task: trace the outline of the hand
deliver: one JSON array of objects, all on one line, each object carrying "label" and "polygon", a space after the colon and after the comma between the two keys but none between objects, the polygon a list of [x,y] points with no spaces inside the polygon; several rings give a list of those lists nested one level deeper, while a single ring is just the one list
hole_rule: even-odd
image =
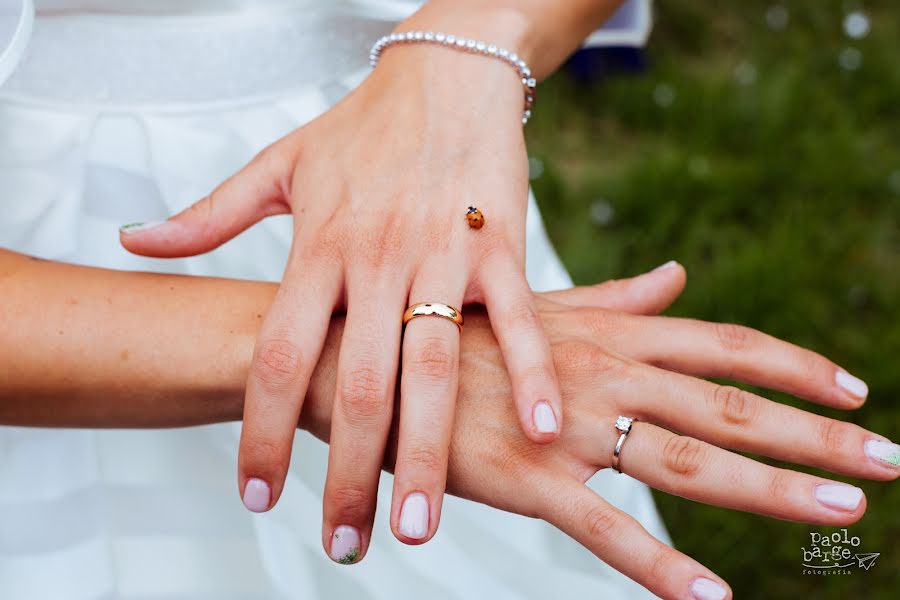
[{"label": "hand", "polygon": [[[730,446],[866,478],[887,480],[897,477],[899,447],[854,425],[824,418],[668,371],[725,376],[783,389],[825,404],[851,408],[861,405],[866,388],[860,381],[843,389],[850,377],[824,358],[747,329],[682,320],[632,316],[620,312],[657,313],[679,294],[685,280],[682,268],[664,268],[632,279],[537,296],[537,307],[550,336],[572,420],[563,437],[550,447],[537,447],[521,440],[514,413],[505,403],[511,391],[497,343],[484,316],[472,319],[463,336],[462,363],[466,375],[460,388],[448,483],[453,493],[526,515],[540,516],[554,523],[626,573],[665,597],[686,597],[688,581],[695,576],[714,577],[692,561],[650,539],[629,519],[597,500],[579,483],[608,464],[615,437],[610,421],[620,413],[643,417],[623,447],[621,469],[662,489],[703,501],[798,520],[837,525],[855,522],[866,506],[856,488],[815,488],[826,480],[767,467],[716,448]],[[246,378],[261,314],[271,305],[277,287],[267,283],[110,271],[29,259],[0,252],[0,270],[11,284],[0,305],[17,318],[1,329],[0,360],[14,376],[0,381],[0,424],[51,427],[173,427],[241,419]],[[334,318],[304,406],[301,425],[326,441],[329,437],[343,318]],[[860,499],[855,510],[829,510],[843,489],[843,500]],[[624,563],[623,554],[633,539],[638,550],[634,562]],[[694,438],[674,436],[649,424],[666,424]],[[330,536],[322,542],[334,557]],[[368,536],[360,540],[363,554],[368,548]],[[659,560],[650,564],[645,558],[654,553]],[[625,540],[623,532],[638,533]]]},{"label": "hand", "polygon": [[[600,469],[608,467],[619,434],[612,425],[619,414],[639,418],[622,449],[620,470],[660,490],[697,501],[783,519],[832,526],[846,526],[859,520],[867,505],[861,489],[804,473],[772,467],[726,450],[745,451],[865,479],[890,480],[899,476],[900,467],[875,457],[869,442],[885,439],[853,424],[826,418],[730,387],[713,384],[694,376],[725,377],[794,394],[820,404],[846,409],[857,409],[865,399],[838,384],[847,377],[839,367],[819,355],[744,327],[672,318],[634,315],[618,311],[658,312],[681,291],[685,274],[679,266],[655,271],[635,279],[536,295],[539,314],[549,337],[568,416],[568,426],[555,444],[535,446],[520,437],[516,416],[507,402],[511,389],[500,350],[485,316],[471,315],[462,338],[460,389],[450,454],[448,492],[509,511],[549,521],[595,553],[601,559],[664,598],[700,597],[695,586],[721,586],[721,598],[732,596],[725,583],[702,565],[653,538],[632,517],[614,508],[582,484]],[[312,401],[301,425],[326,440],[328,406]],[[327,398],[333,375],[326,366],[331,360],[326,354],[313,388],[314,396]],[[363,539],[360,559],[368,549]],[[323,538],[327,551],[331,538]]]},{"label": "hand", "polygon": [[[372,528],[379,471],[390,427],[401,340],[401,318],[408,305],[432,300],[457,307],[470,303],[486,304],[509,373],[520,426],[531,441],[545,443],[556,438],[563,422],[559,389],[548,344],[524,275],[527,163],[521,123],[522,87],[514,70],[498,61],[435,47],[406,46],[390,49],[370,78],[330,111],[267,148],[245,168],[192,207],[157,227],[124,229],[121,242],[134,253],[157,256],[185,256],[210,251],[266,216],[289,212],[295,216],[294,240],[283,282],[259,335],[248,382],[239,463],[239,487],[250,510],[267,511],[278,501],[289,462],[293,431],[334,310],[346,309],[347,317],[339,361],[324,506],[324,533],[346,525],[364,534]],[[459,335],[457,326],[438,317],[411,320],[403,336],[398,453],[391,523],[396,537],[409,544],[430,540],[438,527],[458,381]],[[479,231],[467,226],[467,206],[478,205],[487,222]]]}]

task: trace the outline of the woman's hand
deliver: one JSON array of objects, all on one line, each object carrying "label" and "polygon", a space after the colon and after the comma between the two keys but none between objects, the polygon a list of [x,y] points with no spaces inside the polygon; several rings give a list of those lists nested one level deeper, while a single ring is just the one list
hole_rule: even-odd
[{"label": "woman's hand", "polygon": [[[549,521],[595,553],[598,557],[663,598],[730,598],[726,583],[702,565],[653,538],[629,515],[609,505],[583,484],[600,469],[609,467],[618,436],[613,424],[619,415],[639,418],[621,450],[620,470],[662,491],[705,503],[791,520],[840,527],[858,521],[867,506],[861,489],[808,474],[772,467],[728,450],[744,451],[866,479],[889,480],[898,477],[897,446],[855,425],[819,416],[731,387],[717,385],[696,377],[724,377],[787,392],[827,406],[854,410],[864,402],[865,386],[823,356],[744,327],[672,318],[633,315],[618,311],[656,312],[661,309],[659,291],[651,293],[656,300],[644,306],[629,301],[654,288],[684,279],[680,266],[628,281],[538,295],[537,307],[549,337],[563,395],[568,425],[555,444],[535,446],[522,438],[508,400],[512,390],[500,350],[485,316],[471,315],[462,339],[460,390],[450,454],[448,492],[509,511]],[[328,432],[321,422],[329,407],[313,403],[302,425],[325,440]],[[326,368],[313,389],[328,388],[330,377]],[[331,538],[322,539],[327,551],[331,548]],[[363,538],[360,558],[368,544]]]},{"label": "woman's hand", "polygon": [[[324,532],[342,526],[368,531],[374,518],[378,476],[392,419],[396,375],[400,368],[400,432],[391,522],[396,537],[408,543],[425,543],[438,527],[458,383],[459,331],[455,324],[441,318],[416,318],[406,327],[401,355],[401,318],[408,305],[436,301],[455,307],[474,302],[486,305],[508,370],[520,428],[531,442],[547,443],[557,437],[563,421],[559,388],[548,344],[524,275],[527,163],[521,121],[523,90],[516,71],[500,61],[443,48],[409,45],[389,49],[369,79],[326,114],[263,150],[251,163],[194,206],[155,228],[123,228],[122,242],[132,252],[156,256],[185,256],[210,251],[266,216],[290,212],[296,220],[293,245],[281,287],[260,332],[248,381],[239,464],[239,487],[246,505],[253,511],[269,510],[279,499],[289,462],[294,428],[334,310],[346,310],[346,326],[341,344],[324,506]],[[465,213],[472,204],[484,213],[487,222],[479,231],[469,227]]]},{"label": "woman's hand", "polygon": [[[472,316],[462,338],[462,377],[451,449],[448,487],[453,493],[503,509],[551,521],[606,561],[663,597],[687,598],[697,577],[723,582],[699,564],[651,538],[632,518],[611,508],[581,484],[600,468],[608,467],[617,435],[612,423],[619,414],[640,418],[622,449],[621,470],[658,488],[696,500],[811,523],[846,525],[861,517],[866,503],[859,489],[788,470],[772,468],[722,449],[744,450],[869,479],[891,480],[900,473],[898,446],[852,424],[825,418],[689,376],[724,376],[790,392],[826,405],[854,409],[863,403],[866,387],[825,358],[746,328],[625,313],[659,313],[677,296],[685,280],[681,267],[663,268],[636,278],[536,296],[536,306],[550,338],[570,420],[558,443],[538,447],[522,439],[509,399],[511,391],[500,350],[485,316]],[[272,284],[112,271],[32,260],[0,251],[0,275],[9,285],[0,308],[17,317],[0,323],[0,360],[8,377],[0,377],[0,424],[83,427],[156,427],[193,425],[241,418],[244,385],[260,320],[276,295]],[[301,425],[325,441],[329,438],[343,319],[335,318],[303,409]],[[331,533],[323,535],[324,550],[337,559]],[[398,440],[393,433],[387,465],[391,466]],[[360,539],[361,556],[368,550],[369,530]]]}]

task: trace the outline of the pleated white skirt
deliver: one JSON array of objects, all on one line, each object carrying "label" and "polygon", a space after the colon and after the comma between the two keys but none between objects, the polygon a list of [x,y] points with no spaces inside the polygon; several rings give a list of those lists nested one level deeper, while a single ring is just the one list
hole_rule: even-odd
[{"label": "pleated white skirt", "polygon": [[[0,428],[0,600],[359,598],[639,598],[648,594],[547,524],[451,497],[444,501],[441,531],[428,545],[410,548],[394,540],[387,521],[392,481],[383,474],[372,546],[364,562],[350,568],[333,564],[320,548],[321,506],[328,446],[300,432],[282,501],[267,515],[252,515],[243,508],[234,487],[239,423],[165,431],[103,431]],[[37,18],[29,55],[0,94],[0,246],[49,258],[113,268],[274,280],[282,275],[291,236],[290,217],[271,218],[209,255],[181,260],[151,260],[127,254],[118,244],[118,226],[127,222],[166,218],[201,197],[269,143],[321,113],[362,77],[367,43],[392,25],[365,17],[322,10],[228,18]],[[652,534],[669,541],[647,488],[629,477],[603,472],[588,483],[610,502],[634,515]],[[527,277],[536,290],[566,287],[572,283],[549,244],[532,197],[528,219]]]}]

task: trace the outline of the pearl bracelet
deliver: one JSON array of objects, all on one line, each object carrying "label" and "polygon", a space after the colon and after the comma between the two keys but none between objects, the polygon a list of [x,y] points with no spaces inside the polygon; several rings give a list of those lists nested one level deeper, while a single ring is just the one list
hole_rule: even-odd
[{"label": "pearl bracelet", "polygon": [[372,68],[376,66],[383,51],[390,46],[403,43],[421,43],[432,44],[449,47],[468,52],[498,58],[516,69],[521,79],[524,90],[525,98],[522,123],[526,124],[531,116],[531,110],[534,104],[536,95],[536,81],[525,61],[506,49],[485,42],[442,33],[427,31],[411,31],[386,35],[377,40],[370,51],[370,64]]}]

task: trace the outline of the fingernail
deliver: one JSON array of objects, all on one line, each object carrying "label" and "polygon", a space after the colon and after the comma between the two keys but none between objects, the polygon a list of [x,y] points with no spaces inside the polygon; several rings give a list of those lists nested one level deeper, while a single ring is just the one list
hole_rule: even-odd
[{"label": "fingernail", "polygon": [[341,525],[336,528],[333,533],[331,542],[330,557],[335,561],[341,564],[353,564],[358,560],[360,553],[360,535],[358,529],[354,527],[346,525]]},{"label": "fingernail", "polygon": [[884,440],[869,440],[864,443],[865,452],[868,456],[879,461],[895,467],[900,467],[900,445]]},{"label": "fingernail", "polygon": [[835,380],[838,385],[850,394],[859,398],[866,398],[868,391],[868,387],[865,382],[843,370],[838,370],[835,374]]},{"label": "fingernail", "polygon": [[676,260],[671,260],[653,269],[653,271],[658,271],[671,268],[676,266],[679,264]]},{"label": "fingernail", "polygon": [[127,234],[131,234],[149,230],[165,223],[165,221],[151,221],[147,222],[139,222],[122,225],[119,229],[120,233]]},{"label": "fingernail", "polygon": [[258,513],[266,511],[269,506],[271,495],[269,486],[265,481],[255,478],[251,478],[246,483],[242,499],[246,508],[252,512]]},{"label": "fingernail", "polygon": [[400,533],[409,538],[414,539],[421,539],[427,536],[429,520],[429,509],[427,497],[422,492],[415,492],[406,497],[401,508],[399,527]]},{"label": "fingernail", "polygon": [[556,433],[558,430],[558,424],[552,408],[546,401],[536,403],[533,409],[533,421],[535,429],[541,433]]},{"label": "fingernail", "polygon": [[819,503],[828,507],[841,510],[852,511],[858,507],[863,496],[863,492],[860,488],[853,486],[841,484],[819,484],[815,490],[815,498]]},{"label": "fingernail", "polygon": [[723,600],[727,594],[726,588],[717,582],[707,578],[701,577],[697,577],[691,584],[691,593],[693,597],[698,600]]}]

